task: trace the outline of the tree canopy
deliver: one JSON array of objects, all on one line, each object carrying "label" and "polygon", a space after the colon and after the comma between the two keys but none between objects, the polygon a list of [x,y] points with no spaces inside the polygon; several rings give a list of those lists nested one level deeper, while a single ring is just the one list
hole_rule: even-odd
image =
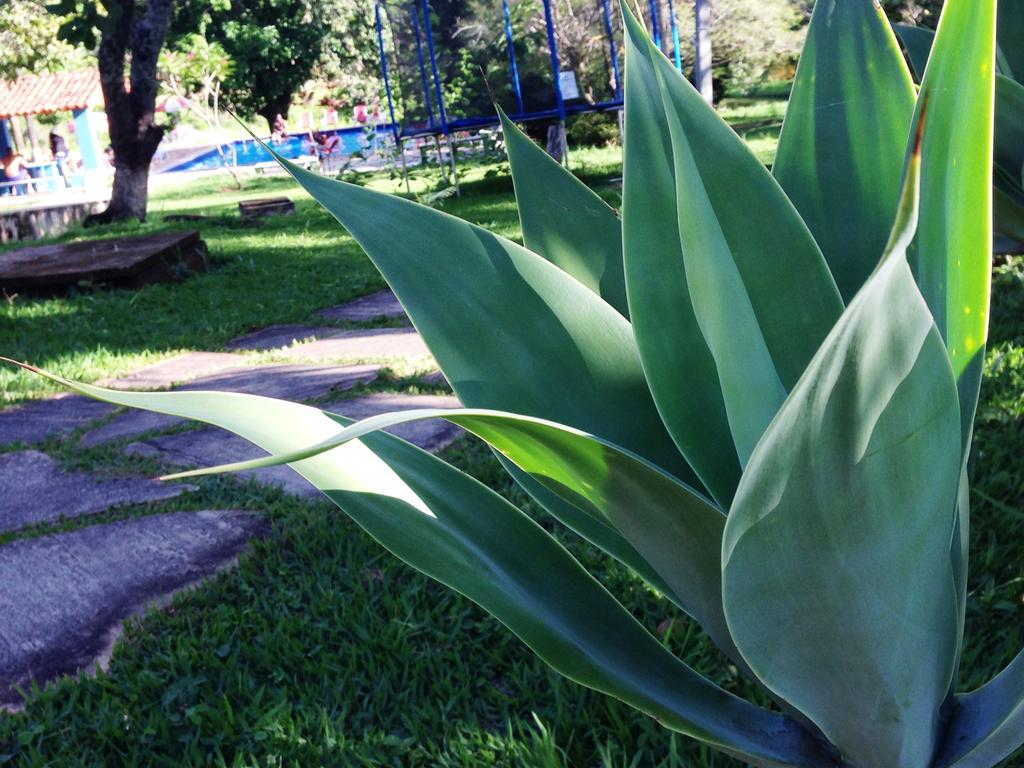
[{"label": "tree canopy", "polygon": [[0,0],[0,79],[13,80],[23,73],[30,72],[54,71],[85,66],[89,61],[89,53],[83,49],[59,39],[59,29],[68,19],[49,13],[43,0]]},{"label": "tree canopy", "polygon": [[170,35],[172,42],[195,32],[222,47],[233,63],[233,69],[224,82],[224,99],[233,109],[246,116],[259,115],[272,124],[277,113],[287,117],[293,94],[308,80],[321,59],[325,39],[332,27],[324,19],[328,4],[307,0],[179,0]]}]

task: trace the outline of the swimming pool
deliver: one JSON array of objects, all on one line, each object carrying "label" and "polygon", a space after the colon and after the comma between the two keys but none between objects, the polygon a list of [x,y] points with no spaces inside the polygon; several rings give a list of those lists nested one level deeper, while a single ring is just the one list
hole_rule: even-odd
[{"label": "swimming pool", "polygon": [[[339,136],[340,142],[338,150],[342,155],[351,155],[366,148],[368,143],[367,130],[361,126],[321,131],[320,133]],[[285,157],[291,159],[314,154],[313,143],[308,133],[288,134],[281,142],[272,144],[273,149]],[[250,166],[274,160],[265,148],[252,139],[234,141],[232,145],[237,155],[238,166]],[[222,157],[215,147],[206,152],[165,170],[164,172],[207,170],[217,169],[223,166]],[[391,126],[379,126],[376,133],[380,137],[387,135]],[[225,148],[230,158],[229,146]]]}]

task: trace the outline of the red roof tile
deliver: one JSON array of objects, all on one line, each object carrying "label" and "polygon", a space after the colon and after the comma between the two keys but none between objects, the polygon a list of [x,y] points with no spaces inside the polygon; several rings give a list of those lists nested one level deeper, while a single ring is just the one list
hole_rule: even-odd
[{"label": "red roof tile", "polygon": [[0,81],[0,118],[88,108],[102,104],[102,95],[97,69],[88,69],[68,72],[23,75],[13,82]]}]

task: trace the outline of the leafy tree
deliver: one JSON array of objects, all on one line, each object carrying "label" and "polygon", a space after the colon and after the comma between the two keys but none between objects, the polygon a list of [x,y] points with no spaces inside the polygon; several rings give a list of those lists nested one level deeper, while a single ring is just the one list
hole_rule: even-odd
[{"label": "leafy tree", "polygon": [[178,100],[178,104],[216,133],[218,138],[216,146],[224,167],[229,171],[239,189],[243,186],[236,170],[237,158],[232,145],[226,146],[219,141],[224,132],[222,123],[221,96],[224,80],[231,74],[234,65],[230,58],[219,44],[209,42],[199,34],[193,34],[179,42],[179,48],[164,51],[159,60],[159,76],[162,87]]},{"label": "leafy tree", "polygon": [[[741,86],[751,84],[764,78],[769,69],[777,63],[797,60],[804,37],[804,19],[799,5],[791,0],[710,0],[711,17],[712,65],[715,72],[716,91],[720,93],[725,80]],[[680,36],[684,71],[689,71],[693,65],[695,54],[692,34],[695,24],[692,4],[676,2],[676,7]]]},{"label": "leafy tree", "polygon": [[331,28],[325,16],[333,4],[309,0],[180,0],[170,36],[176,41],[196,31],[209,42],[219,44],[234,63],[234,68],[224,83],[224,98],[233,109],[246,116],[258,114],[272,127],[277,114],[287,117],[293,95],[310,77],[321,58],[324,42]]},{"label": "leafy tree", "polygon": [[[155,123],[158,59],[172,16],[172,0],[61,0],[46,9],[65,18],[59,29],[60,39],[92,48],[99,42],[97,56],[111,145],[114,152],[115,172],[110,202],[106,210],[87,219],[86,224],[106,223],[134,218],[145,220],[148,199],[148,178],[152,158],[164,134],[164,128]],[[130,88],[126,87],[125,72],[129,61]]]},{"label": "leafy tree", "polygon": [[320,16],[328,26],[319,61],[314,70],[314,77],[326,84],[335,97],[331,102],[336,106],[346,106],[357,103],[371,102],[382,90],[373,3],[366,0],[320,0]]},{"label": "leafy tree", "polygon": [[52,71],[79,67],[87,62],[87,52],[57,38],[62,21],[59,17],[49,13],[41,0],[0,0],[0,79],[13,80],[23,73],[30,72]]}]

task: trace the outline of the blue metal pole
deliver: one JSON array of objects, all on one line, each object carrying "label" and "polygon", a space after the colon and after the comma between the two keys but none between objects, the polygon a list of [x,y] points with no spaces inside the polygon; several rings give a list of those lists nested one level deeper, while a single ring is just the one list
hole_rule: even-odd
[{"label": "blue metal pole", "polygon": [[544,0],[544,6],[547,35],[549,46],[555,93],[558,112],[560,121],[564,122],[566,118],[565,107],[560,82],[560,67],[554,30],[554,24],[550,0]]},{"label": "blue metal pole", "polygon": [[[452,173],[456,194],[461,196],[461,191],[458,179],[456,163],[456,152],[450,136],[441,83],[441,79],[438,71],[432,35],[432,28],[428,0],[421,0],[421,6],[423,14],[424,32],[426,37],[437,100],[437,104],[443,132],[449,149]],[[440,149],[438,154],[440,163]]]},{"label": "blue metal pole", "polygon": [[523,113],[524,109],[519,76],[514,46],[513,32],[509,7],[508,0],[502,0],[505,28],[505,33],[508,51],[510,70],[519,113]]},{"label": "blue metal pole", "polygon": [[623,96],[620,67],[616,43],[615,44],[614,33],[608,0],[601,0],[605,30],[608,37],[610,57],[615,85],[615,100],[622,100]]},{"label": "blue metal pole", "polygon": [[383,27],[380,2],[375,2],[375,16],[380,58],[380,66],[385,88],[393,137],[398,151],[401,155],[402,151],[400,142],[399,131],[395,115],[387,65],[387,58],[383,38]]},{"label": "blue metal pole", "polygon": [[416,38],[416,47],[421,80],[421,86],[428,115],[428,122],[430,129],[435,126],[434,112],[432,106],[422,46],[421,31],[419,20],[419,12],[415,0],[412,1],[411,7],[414,30]]},{"label": "blue metal pole", "polygon": [[[391,126],[391,130],[397,153],[401,163],[405,182],[406,192],[411,195],[408,173],[406,166],[404,150],[395,114],[387,67],[387,60],[383,37],[383,27],[380,1],[375,2],[375,17],[381,66],[382,77],[384,82]],[[377,130],[375,126],[374,138],[375,144],[377,140]]]},{"label": "blue metal pole", "polygon": [[430,17],[430,10],[427,0],[421,0],[421,6],[423,14],[424,29],[424,33],[426,37],[437,102],[438,110],[443,130],[446,136],[448,135],[448,129],[447,118],[444,103],[441,82],[437,66],[432,36],[432,29]]},{"label": "blue metal pole", "polygon": [[673,0],[668,0],[668,7],[670,26],[672,41],[675,67],[681,72],[682,70],[682,64],[679,37],[678,29],[674,9]]},{"label": "blue metal pole", "polygon": [[651,29],[652,37],[656,47],[661,48],[661,35],[658,10],[658,5],[657,0],[648,0],[649,11],[651,18]]}]

